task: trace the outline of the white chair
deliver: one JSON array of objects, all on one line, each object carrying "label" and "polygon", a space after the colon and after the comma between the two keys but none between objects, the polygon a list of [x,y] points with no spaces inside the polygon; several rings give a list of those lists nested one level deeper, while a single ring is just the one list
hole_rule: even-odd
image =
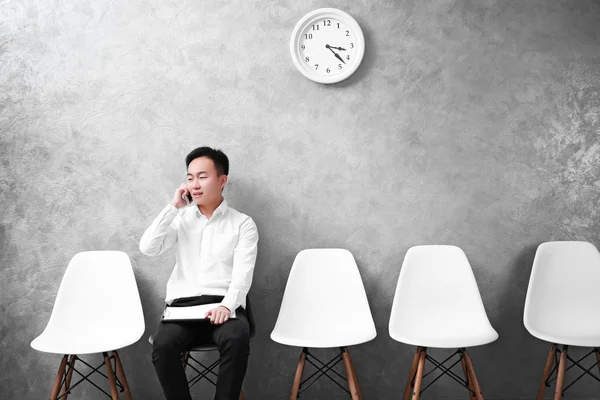
[{"label": "white chair", "polygon": [[[131,399],[131,395],[117,350],[137,342],[144,332],[145,327],[142,307],[131,263],[126,253],[118,251],[89,251],[76,254],[71,260],[63,277],[49,321],[45,329],[31,344],[32,348],[43,352],[63,354],[50,399],[65,399],[77,385],[86,380],[113,399],[118,399],[117,386],[127,399]],[[80,361],[96,372],[102,367],[102,362],[96,369],[77,356],[102,352],[111,394],[103,390],[75,368],[75,362]],[[74,371],[83,378],[71,386],[72,376]],[[114,360],[114,368],[110,363]]]},{"label": "white chair", "polygon": [[[297,396],[324,375],[351,395],[353,400],[363,399],[353,364],[347,346],[368,342],[376,337],[376,331],[363,284],[355,261],[351,253],[344,249],[307,249],[298,253],[291,268],[278,317],[271,335],[272,340],[281,344],[303,348],[297,368],[290,400],[295,400]],[[326,364],[309,352],[309,348],[332,348],[339,347],[341,353]],[[318,369],[303,381],[302,376],[306,360]],[[345,364],[346,379],[332,368],[341,361]],[[330,370],[338,378],[347,380],[349,391],[330,374]]]},{"label": "white chair", "polygon": [[[466,348],[491,343],[497,339],[498,335],[489,322],[470,264],[464,252],[459,247],[447,245],[426,245],[412,247],[407,251],[398,280],[389,323],[389,334],[394,340],[416,346],[417,350],[413,360],[404,394],[404,400],[412,396],[413,400],[418,400],[422,392],[441,376],[447,375],[469,390],[470,398],[483,399],[471,360]],[[457,348],[458,350],[441,363],[426,353],[429,347],[434,348]],[[422,389],[423,378],[438,369],[442,372],[429,385]],[[464,379],[450,369],[460,362],[462,366]],[[433,363],[434,369],[424,375],[425,361]],[[449,368],[444,364],[451,363]]]},{"label": "white chair", "polygon": [[[600,380],[589,372],[600,360],[600,254],[597,248],[591,243],[579,241],[556,241],[543,243],[537,249],[532,268],[524,309],[524,326],[535,337],[551,344],[537,396],[537,400],[541,400],[547,387],[556,378],[554,400],[560,400],[567,389],[586,374]],[[589,347],[593,348],[587,355],[575,361],[568,354],[569,346]],[[565,372],[576,366],[585,371],[565,388]],[[579,363],[594,352],[596,357],[596,363],[589,368],[585,368]],[[567,360],[573,363],[567,368]],[[551,379],[555,371],[556,377]],[[562,350],[557,349],[562,344]]]}]

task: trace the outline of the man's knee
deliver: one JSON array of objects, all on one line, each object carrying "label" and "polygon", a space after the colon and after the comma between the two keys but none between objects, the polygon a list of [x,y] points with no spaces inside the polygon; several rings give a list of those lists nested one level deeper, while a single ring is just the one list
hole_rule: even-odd
[{"label": "man's knee", "polygon": [[178,347],[173,339],[169,340],[169,338],[163,338],[159,337],[155,338],[152,347],[152,360],[154,364],[166,360],[173,358],[179,359],[181,356],[181,351]]},{"label": "man's knee", "polygon": [[247,354],[249,351],[249,333],[244,330],[235,330],[237,331],[227,332],[227,334],[220,335],[218,342],[219,348],[223,351],[229,350],[238,353]]}]

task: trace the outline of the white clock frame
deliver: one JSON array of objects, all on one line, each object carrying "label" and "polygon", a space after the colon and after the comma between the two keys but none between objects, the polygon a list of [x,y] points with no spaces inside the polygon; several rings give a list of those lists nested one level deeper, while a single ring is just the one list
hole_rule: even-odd
[{"label": "white clock frame", "polygon": [[[360,26],[352,16],[345,12],[334,8],[321,8],[310,12],[303,17],[296,25],[292,33],[290,44],[290,50],[292,59],[296,67],[305,77],[319,83],[330,84],[339,82],[351,76],[359,67],[364,56],[365,48],[365,41],[363,32]],[[313,71],[309,65],[303,61],[302,51],[300,48],[301,37],[307,27],[312,25],[317,21],[321,21],[329,18],[336,19],[345,24],[349,27],[355,37],[355,55],[352,63],[349,68],[345,69],[341,72],[330,76],[326,75],[322,75]]]}]

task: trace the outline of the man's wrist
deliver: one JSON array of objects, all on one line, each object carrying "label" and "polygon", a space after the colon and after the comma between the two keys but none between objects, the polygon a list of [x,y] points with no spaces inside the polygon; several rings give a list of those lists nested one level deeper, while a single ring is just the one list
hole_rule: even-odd
[{"label": "man's wrist", "polygon": [[232,308],[228,305],[221,303],[220,306],[226,309],[231,313]]}]

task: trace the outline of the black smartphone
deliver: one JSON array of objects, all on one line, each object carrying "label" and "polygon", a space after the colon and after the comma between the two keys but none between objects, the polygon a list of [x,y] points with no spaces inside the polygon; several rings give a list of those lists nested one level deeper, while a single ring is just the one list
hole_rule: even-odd
[{"label": "black smartphone", "polygon": [[182,195],[182,199],[185,200],[188,205],[191,204],[192,200],[192,197],[190,193],[188,191],[187,196],[184,194]]}]

